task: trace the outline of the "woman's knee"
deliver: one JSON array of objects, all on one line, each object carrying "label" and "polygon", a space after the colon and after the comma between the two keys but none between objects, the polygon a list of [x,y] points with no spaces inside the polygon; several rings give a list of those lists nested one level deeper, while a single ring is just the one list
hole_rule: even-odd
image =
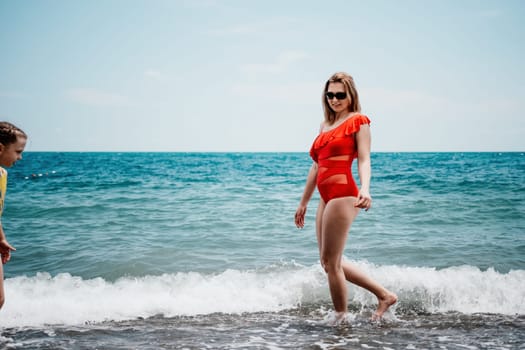
[{"label": "woman's knee", "polygon": [[334,258],[330,256],[323,255],[321,258],[321,265],[327,274],[338,272],[337,271],[341,270],[341,259],[337,258]]}]

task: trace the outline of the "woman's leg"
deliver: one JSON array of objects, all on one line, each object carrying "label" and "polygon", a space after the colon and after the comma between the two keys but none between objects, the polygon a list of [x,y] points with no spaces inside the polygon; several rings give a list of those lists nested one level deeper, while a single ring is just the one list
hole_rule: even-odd
[{"label": "woman's leg", "polygon": [[322,214],[320,225],[320,230],[318,237],[320,243],[321,263],[328,276],[328,282],[333,303],[336,313],[347,313],[347,290],[345,274],[342,263],[342,257],[349,229],[359,210],[353,206],[356,198],[350,197],[331,199],[324,207]]},{"label": "woman's leg", "polygon": [[[342,261],[342,256],[348,232],[353,221],[360,211],[351,205],[355,199],[350,199],[351,208],[345,207],[344,200],[349,198],[334,199],[337,201],[343,200],[343,204],[339,204],[326,215],[325,212],[326,205],[321,198],[316,216],[316,231],[322,267],[328,272],[326,266],[328,258],[337,263],[333,270],[338,272],[337,260],[343,269],[344,279],[350,282],[368,290],[374,294],[378,300],[378,306],[373,318],[375,319],[380,318],[389,307],[397,302],[397,296],[376,282],[350,263]],[[329,240],[325,240],[326,233],[333,230],[326,228],[323,229],[323,223],[328,220],[334,220],[330,216],[342,215],[344,222],[348,220],[348,227],[344,229],[344,233],[334,234],[344,238],[342,242],[336,243],[340,250],[339,254],[333,254],[333,249],[327,249],[334,245]],[[340,276],[335,278],[335,283],[331,285],[329,273],[329,284],[336,311],[341,312],[346,312],[347,304],[347,299],[346,284],[341,282]],[[334,231],[339,233],[345,225],[337,222],[334,224],[341,228]],[[341,300],[345,301],[340,307],[336,307],[336,301],[339,305]],[[332,292],[332,287],[336,290],[335,301]],[[343,214],[336,213],[342,210]],[[326,244],[330,245],[325,250]],[[333,200],[328,203],[335,201]]]},{"label": "woman's leg", "polygon": [[342,266],[346,280],[370,291],[378,298],[378,306],[373,316],[373,319],[379,319],[387,311],[389,307],[397,302],[397,296],[388,290],[358,269],[358,268],[347,262],[343,262]]}]

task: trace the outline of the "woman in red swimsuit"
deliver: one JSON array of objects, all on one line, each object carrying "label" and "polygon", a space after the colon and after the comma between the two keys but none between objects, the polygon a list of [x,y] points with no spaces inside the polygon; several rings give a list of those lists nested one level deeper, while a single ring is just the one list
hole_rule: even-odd
[{"label": "woman in red swimsuit", "polygon": [[[317,185],[321,197],[316,216],[316,229],[321,263],[328,276],[328,281],[330,292],[336,313],[336,322],[344,321],[347,313],[347,293],[346,280],[366,289],[375,294],[378,300],[378,307],[372,318],[377,319],[381,318],[388,308],[397,301],[397,296],[367,276],[354,266],[342,259],[344,248],[350,227],[360,209],[370,210],[372,200],[369,191],[371,173],[370,150],[371,139],[369,126],[370,120],[360,112],[360,106],[358,94],[351,76],[345,73],[336,73],[326,82],[322,97],[325,117],[321,125],[319,134],[313,143],[310,154],[314,161],[308,174],[304,192],[295,215],[296,227],[303,228],[308,203]],[[351,172],[353,158],[358,158],[358,166],[361,188],[357,187]]]}]

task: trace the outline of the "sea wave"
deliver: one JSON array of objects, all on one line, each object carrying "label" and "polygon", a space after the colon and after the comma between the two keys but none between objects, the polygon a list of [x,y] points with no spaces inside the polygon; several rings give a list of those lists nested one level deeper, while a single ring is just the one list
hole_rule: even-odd
[{"label": "sea wave", "polygon": [[[101,278],[85,279],[65,273],[52,276],[48,273],[39,273],[33,277],[22,276],[6,279],[5,284],[7,301],[1,312],[0,327],[41,326],[55,324],[73,325],[94,322],[129,320],[160,315],[167,317],[203,315],[217,313],[228,313],[277,312],[306,305],[319,304],[329,305],[330,298],[324,272],[320,266],[302,266],[292,262],[260,269],[246,271],[236,270],[226,270],[220,273],[208,274],[193,272],[145,276],[140,278],[124,277],[112,282]],[[492,313],[510,315],[525,315],[525,270],[513,270],[507,273],[500,273],[491,269],[483,271],[473,266],[452,267],[440,270],[426,267],[380,266],[361,261],[353,263],[399,295],[399,310],[408,309],[434,313],[440,313],[452,311],[468,314],[479,313]],[[363,289],[350,285],[349,303],[372,307],[376,301],[374,296]]]}]

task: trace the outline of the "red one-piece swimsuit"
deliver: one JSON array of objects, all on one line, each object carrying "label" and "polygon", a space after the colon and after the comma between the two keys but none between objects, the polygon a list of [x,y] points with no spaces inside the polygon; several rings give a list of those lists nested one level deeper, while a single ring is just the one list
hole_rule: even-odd
[{"label": "red one-piece swimsuit", "polygon": [[357,145],[355,139],[355,135],[363,124],[370,124],[369,118],[361,114],[357,114],[350,117],[333,129],[320,133],[314,141],[309,154],[318,165],[317,181],[317,187],[321,197],[326,204],[332,199],[349,196],[358,197],[359,190],[352,175],[351,170],[353,159],[357,157]]}]

